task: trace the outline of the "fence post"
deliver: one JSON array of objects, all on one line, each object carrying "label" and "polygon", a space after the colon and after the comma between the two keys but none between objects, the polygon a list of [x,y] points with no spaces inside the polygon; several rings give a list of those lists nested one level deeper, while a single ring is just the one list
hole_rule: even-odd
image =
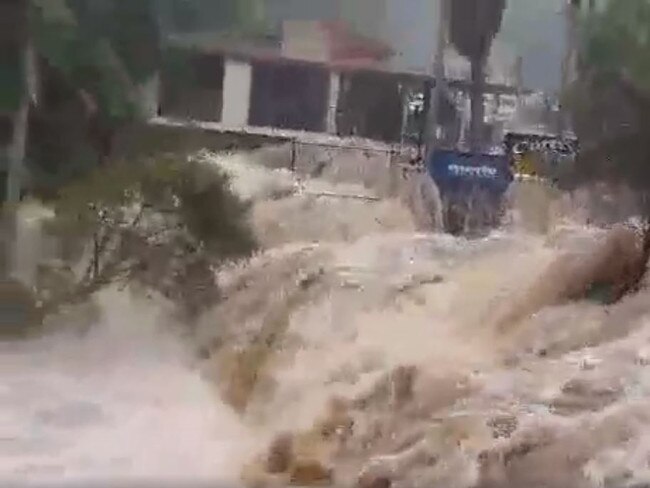
[{"label": "fence post", "polygon": [[397,160],[396,156],[400,153],[392,147],[388,155],[389,160],[388,175],[389,180],[388,183],[388,196],[392,198],[397,197],[399,192],[398,187],[398,173]]},{"label": "fence post", "polygon": [[296,171],[296,162],[297,156],[296,151],[297,153],[296,146],[297,144],[296,139],[291,139],[291,141],[290,170],[295,173]]}]

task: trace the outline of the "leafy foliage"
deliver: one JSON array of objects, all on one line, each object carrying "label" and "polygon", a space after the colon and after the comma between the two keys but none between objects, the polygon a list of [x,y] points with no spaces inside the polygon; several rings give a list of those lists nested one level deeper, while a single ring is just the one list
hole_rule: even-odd
[{"label": "leafy foliage", "polygon": [[643,236],[643,252],[637,268],[629,277],[621,295],[636,291],[647,271],[647,263],[650,256],[650,128],[646,122],[650,115],[650,0],[608,0],[605,9],[590,13],[584,22],[579,67],[579,78],[567,96],[573,110],[574,128],[581,142],[581,151],[568,186],[576,186],[593,181],[605,182],[611,186],[622,185],[634,190],[638,198],[638,206],[646,221]]},{"label": "leafy foliage", "polygon": [[134,82],[139,83],[146,81],[158,68],[160,64],[160,35],[157,17],[155,0],[140,0],[136,2],[129,0],[114,0],[108,13],[108,17],[104,20],[107,25],[106,37],[110,40],[111,45]]},{"label": "leafy foliage", "polygon": [[[167,91],[178,90],[192,73],[189,63],[190,52],[165,47],[164,36],[175,31],[230,30],[245,33],[261,29],[264,3],[259,0],[24,0],[23,4],[30,6],[29,34],[40,59],[39,77],[44,94],[40,103],[31,109],[28,148],[28,161],[36,188],[42,195],[51,195],[52,190],[113,157],[116,135],[138,118],[139,85],[149,80],[154,73],[164,70]],[[0,57],[0,103],[13,111],[17,108],[24,87],[19,50],[11,48],[11,56]]]},{"label": "leafy foliage", "polygon": [[266,28],[264,17],[264,0],[159,0],[160,13],[167,30],[174,32],[226,32],[245,34],[259,34],[265,32]]},{"label": "leafy foliage", "polygon": [[13,111],[18,109],[23,90],[24,81],[23,70],[23,63],[18,52],[14,51],[4,56],[0,56],[0,110],[5,111]]},{"label": "leafy foliage", "polygon": [[21,103],[22,89],[24,82],[24,66],[22,56],[22,47],[25,42],[27,34],[27,22],[26,13],[27,0],[7,0],[0,3],[0,112],[17,110]]},{"label": "leafy foliage", "polygon": [[[113,140],[117,131],[138,117],[138,85],[147,80],[158,70],[160,63],[160,36],[158,23],[157,0],[140,0],[136,2],[125,0],[29,0],[29,37],[38,56],[38,74],[40,89],[38,103],[31,107],[28,131],[27,163],[32,176],[33,189],[41,196],[50,196],[55,188],[81,175],[111,157]],[[20,100],[24,87],[24,81],[16,78],[13,82],[15,94],[8,90],[2,92]],[[13,64],[7,70],[14,78],[23,72]],[[20,50],[14,49],[14,54],[19,55]]]},{"label": "leafy foliage", "polygon": [[584,27],[585,45],[583,56],[584,67],[588,70],[596,70],[603,74],[607,74],[615,76],[622,75],[634,81],[636,86],[645,90],[650,90],[650,28],[650,3],[646,0],[631,0],[624,2],[609,2],[604,10],[593,15],[587,19]]},{"label": "leafy foliage", "polygon": [[[575,130],[581,141],[582,151],[576,166],[575,185],[587,180],[599,180],[626,184],[637,191],[642,200],[647,201],[647,196],[650,192],[650,130],[646,122],[650,113],[650,0],[631,0],[620,2],[610,0],[603,10],[591,14],[585,19],[582,31],[583,41],[580,63],[580,76],[568,96],[573,111]],[[645,210],[650,217],[650,205]]]},{"label": "leafy foliage", "polygon": [[451,41],[460,54],[470,59],[484,58],[488,56],[494,39],[500,29],[507,0],[452,0],[451,4],[450,27],[450,35]]},{"label": "leafy foliage", "polygon": [[151,1],[143,0],[136,2],[120,0],[103,0],[92,2],[73,0],[60,3],[56,9],[45,0],[33,2],[32,25],[32,36],[39,54],[49,65],[62,73],[71,85],[90,94],[96,102],[101,113],[110,119],[118,121],[132,118],[135,114],[134,85],[145,80],[153,74],[159,63],[159,41],[155,15]]},{"label": "leafy foliage", "polygon": [[61,190],[56,206],[59,223],[64,225],[67,232],[86,234],[97,231],[105,222],[98,214],[98,209],[117,214],[110,220],[127,221],[126,216],[138,207],[176,215],[191,236],[195,237],[198,244],[216,256],[228,258],[252,251],[255,246],[254,239],[246,224],[247,205],[230,191],[230,183],[226,174],[195,159],[184,161],[176,156],[148,160],[133,164],[120,163],[96,170],[84,178],[74,182]]},{"label": "leafy foliage", "polygon": [[[61,304],[85,298],[104,284],[121,279],[157,290],[178,303],[186,315],[193,316],[219,296],[212,267],[221,261],[251,253],[257,245],[247,223],[247,207],[230,191],[228,178],[222,173],[194,159],[188,160],[174,156],[138,161],[120,162],[100,167],[96,164],[113,156],[111,143],[117,130],[137,118],[138,86],[161,68],[161,19],[164,0],[8,0],[0,5],[0,110],[16,111],[24,94],[22,54],[28,40],[37,54],[40,91],[37,104],[32,104],[29,118],[28,155],[33,175],[50,196],[55,189],[57,217],[50,230],[69,243],[66,257],[70,264],[87,261],[86,272],[79,282],[71,281],[69,290],[59,290],[44,308],[45,313]],[[176,4],[189,3],[184,0],[169,0]]]},{"label": "leafy foliage", "polygon": [[103,284],[123,278],[146,288],[156,290],[176,302],[187,317],[193,317],[219,297],[212,268],[223,260],[248,255],[257,247],[247,221],[247,206],[231,192],[228,177],[220,171],[196,159],[187,161],[171,156],[166,158],[146,160],[135,164],[120,164],[98,170],[62,190],[56,206],[57,217],[50,231],[70,241],[93,243],[93,252],[72,255],[70,260],[87,259],[86,275],[74,290],[74,295],[85,295]]}]

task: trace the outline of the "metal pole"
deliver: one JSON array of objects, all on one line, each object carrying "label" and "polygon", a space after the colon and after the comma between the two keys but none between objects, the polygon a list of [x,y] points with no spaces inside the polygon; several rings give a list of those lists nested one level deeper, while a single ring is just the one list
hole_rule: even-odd
[{"label": "metal pole", "polygon": [[442,102],[442,97],[446,93],[445,58],[445,50],[447,43],[447,36],[449,5],[449,0],[438,0],[438,20],[436,50],[434,59],[433,72],[435,85],[434,85],[429,114],[429,118],[430,122],[427,137],[427,152],[432,149],[438,143],[437,132],[439,123],[438,116]]},{"label": "metal pole", "polygon": [[431,96],[433,91],[432,86],[432,81],[428,79],[423,83],[423,105],[420,117],[418,140],[418,159],[422,159],[426,157],[429,144],[429,137],[432,132],[430,128],[431,102]]},{"label": "metal pole", "polygon": [[291,142],[290,163],[290,169],[292,173],[296,172],[297,150],[297,143],[296,139],[292,139]]},{"label": "metal pole", "polygon": [[[577,74],[578,37],[578,30],[577,26],[579,13],[581,9],[582,0],[566,0],[565,11],[566,35],[565,59],[564,60],[562,70],[561,99],[565,97],[571,84],[575,81]],[[568,128],[569,122],[569,117],[565,110],[564,104],[561,104],[558,120],[558,133],[561,137]]]}]

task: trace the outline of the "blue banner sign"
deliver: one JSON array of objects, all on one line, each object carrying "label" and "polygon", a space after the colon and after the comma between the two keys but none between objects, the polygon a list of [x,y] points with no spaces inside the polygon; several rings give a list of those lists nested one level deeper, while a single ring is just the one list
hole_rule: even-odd
[{"label": "blue banner sign", "polygon": [[434,180],[440,192],[443,197],[457,197],[461,198],[465,195],[474,194],[478,192],[496,199],[500,199],[508,189],[513,179],[513,175],[509,165],[508,157],[504,155],[492,155],[468,153],[449,150],[436,150],[430,155],[427,166],[429,173]]}]

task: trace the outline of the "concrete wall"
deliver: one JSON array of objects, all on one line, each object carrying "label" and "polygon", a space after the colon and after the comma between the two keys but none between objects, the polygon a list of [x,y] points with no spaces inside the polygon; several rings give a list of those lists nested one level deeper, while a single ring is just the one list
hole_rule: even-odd
[{"label": "concrete wall", "polygon": [[227,59],[224,63],[223,102],[222,122],[227,125],[239,127],[247,125],[249,113],[252,81],[252,66],[248,63]]}]

